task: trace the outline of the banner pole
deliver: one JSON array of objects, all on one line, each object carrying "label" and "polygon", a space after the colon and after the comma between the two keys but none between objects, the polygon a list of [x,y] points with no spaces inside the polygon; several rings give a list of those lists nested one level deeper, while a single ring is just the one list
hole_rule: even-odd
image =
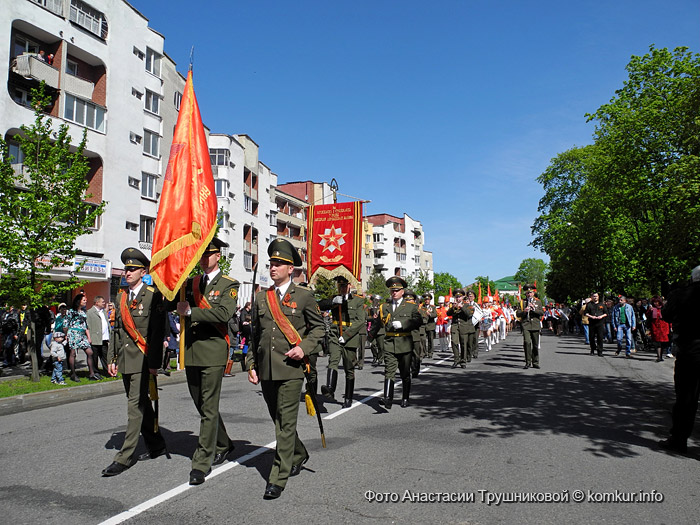
[{"label": "banner pole", "polygon": [[[180,330],[179,349],[178,370],[183,370],[185,365],[184,355],[185,353],[185,316],[181,315],[179,316],[180,322]],[[183,284],[180,289],[179,294],[179,301],[185,301],[185,285]]]}]

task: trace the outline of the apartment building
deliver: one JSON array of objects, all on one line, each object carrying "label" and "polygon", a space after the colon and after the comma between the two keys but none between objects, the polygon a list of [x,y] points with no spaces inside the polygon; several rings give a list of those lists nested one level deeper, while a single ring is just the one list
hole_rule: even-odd
[{"label": "apartment building", "polygon": [[306,210],[307,206],[305,201],[284,192],[278,187],[274,189],[273,198],[276,209],[273,213],[276,224],[276,236],[285,238],[299,251],[302,261],[302,267],[295,269],[292,277],[294,282],[307,282],[307,239],[306,235],[307,219]]},{"label": "apartment building", "polygon": [[386,278],[390,276],[400,276],[404,278],[411,276],[418,278],[422,270],[431,281],[433,277],[433,269],[432,252],[424,250],[424,235],[421,223],[404,214],[402,218],[387,214],[368,215],[366,219],[372,226],[372,236],[374,257],[373,262],[374,269],[379,272]]},{"label": "apartment building", "polygon": [[[17,171],[22,169],[22,158],[16,143],[12,139],[22,124],[32,124],[33,112],[29,105],[30,91],[43,80],[53,103],[50,113],[55,125],[67,124],[74,144],[78,143],[87,128],[87,146],[85,152],[90,162],[89,183],[90,203],[107,202],[106,211],[94,226],[93,233],[78,239],[79,261],[86,260],[86,264],[78,275],[89,282],[85,288],[88,295],[114,295],[122,274],[120,255],[125,246],[139,246],[149,257],[160,190],[185,79],[175,70],[175,64],[163,51],[164,37],[149,27],[145,17],[123,0],[16,0],[4,3],[0,18],[0,26],[9,38],[0,48],[0,59],[9,67],[4,70],[6,90],[0,92],[0,130],[9,141]],[[51,277],[59,280],[64,269],[54,269]]]}]

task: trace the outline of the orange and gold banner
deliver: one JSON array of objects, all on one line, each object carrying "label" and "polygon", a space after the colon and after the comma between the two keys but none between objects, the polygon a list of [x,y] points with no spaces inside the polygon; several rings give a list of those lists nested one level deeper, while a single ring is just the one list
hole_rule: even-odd
[{"label": "orange and gold banner", "polygon": [[218,206],[207,141],[192,83],[192,71],[187,78],[169,157],[155,228],[150,272],[154,282],[167,300],[173,300],[177,292],[200,259],[203,252],[215,234]]},{"label": "orange and gold banner", "polygon": [[362,216],[362,202],[357,202],[310,206],[307,211],[307,234],[308,278],[311,283],[318,274],[330,279],[339,276],[343,276],[356,288],[360,289],[361,273]]}]

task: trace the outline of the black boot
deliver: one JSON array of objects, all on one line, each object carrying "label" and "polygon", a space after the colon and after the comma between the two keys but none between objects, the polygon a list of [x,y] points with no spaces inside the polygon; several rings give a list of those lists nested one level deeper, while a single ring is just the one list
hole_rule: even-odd
[{"label": "black boot", "polygon": [[353,401],[354,385],[355,380],[346,378],[344,399],[343,408],[347,408],[351,407]]},{"label": "black boot", "polygon": [[394,381],[389,379],[385,378],[384,385],[384,398],[380,399],[379,403],[389,409],[391,408],[393,403],[394,385]]},{"label": "black boot", "polygon": [[416,359],[414,358],[412,362],[412,377],[416,379],[419,375],[420,370],[421,366],[421,361],[420,359]]},{"label": "black boot", "polygon": [[408,377],[402,381],[402,396],[401,407],[409,407],[409,400],[411,385],[411,379],[412,378]]},{"label": "black boot", "polygon": [[328,369],[327,374],[327,385],[322,385],[321,390],[322,394],[327,397],[334,400],[334,394],[337,386],[338,370]]}]

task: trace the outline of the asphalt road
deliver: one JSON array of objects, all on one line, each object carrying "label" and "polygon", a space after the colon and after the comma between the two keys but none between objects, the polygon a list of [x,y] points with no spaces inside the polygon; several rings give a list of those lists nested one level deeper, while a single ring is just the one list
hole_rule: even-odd
[{"label": "asphalt road", "polygon": [[[185,384],[174,381],[161,386],[160,422],[172,456],[139,463],[118,477],[103,478],[100,474],[123,441],[126,411],[124,395],[103,396],[53,407],[0,416],[0,505],[3,523],[140,523],[173,525],[183,523],[371,523],[698,523],[700,517],[699,449],[693,441],[688,458],[659,452],[655,445],[670,426],[673,360],[655,364],[653,355],[591,357],[581,338],[542,335],[541,370],[523,370],[521,337],[515,332],[488,353],[484,352],[466,369],[451,369],[448,352],[424,364],[426,369],[413,384],[411,406],[403,409],[397,404],[388,412],[377,403],[382,383],[381,370],[367,365],[356,377],[356,404],[343,411],[338,403],[325,403],[324,423],[328,447],[322,449],[316,421],[300,407],[299,432],[312,456],[305,470],[290,481],[280,499],[266,502],[262,498],[272,458],[274,430],[258,387],[249,384],[242,372],[224,380],[221,409],[228,431],[237,446],[230,461],[216,468],[203,485],[191,488],[187,483],[199,422]],[[325,377],[325,359],[321,359],[320,377]],[[644,496],[648,502],[629,501]]]}]

